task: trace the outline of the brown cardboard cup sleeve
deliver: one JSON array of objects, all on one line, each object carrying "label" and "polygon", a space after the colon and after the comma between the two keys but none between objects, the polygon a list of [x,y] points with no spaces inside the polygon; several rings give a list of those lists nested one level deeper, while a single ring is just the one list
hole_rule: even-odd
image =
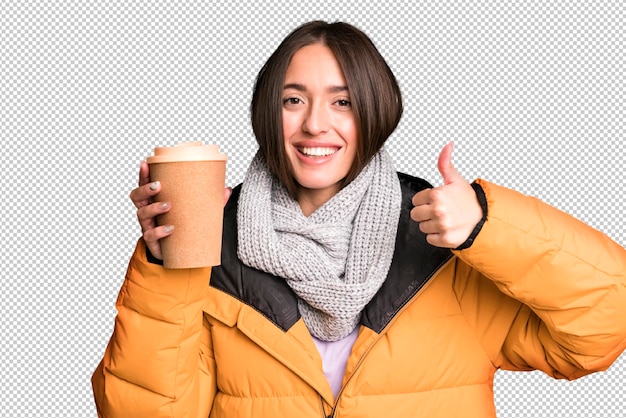
[{"label": "brown cardboard cup sleeve", "polygon": [[174,232],[160,241],[163,258],[164,268],[193,268],[220,265],[221,253],[226,155],[219,153],[217,145],[203,145],[199,142],[187,142],[176,146],[155,148],[154,156],[148,157],[147,161],[150,167],[150,180],[161,182],[161,191],[154,197],[154,201],[171,203],[170,211],[157,217],[157,225],[174,225]]}]

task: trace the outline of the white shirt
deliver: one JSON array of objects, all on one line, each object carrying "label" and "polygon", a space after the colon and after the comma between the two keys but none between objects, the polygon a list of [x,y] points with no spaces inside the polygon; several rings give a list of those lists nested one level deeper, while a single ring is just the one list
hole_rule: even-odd
[{"label": "white shirt", "polygon": [[358,335],[358,325],[349,335],[340,340],[332,342],[320,340],[313,336],[313,339],[322,359],[323,371],[331,387],[334,397],[336,398],[341,388],[347,364],[347,361]]}]

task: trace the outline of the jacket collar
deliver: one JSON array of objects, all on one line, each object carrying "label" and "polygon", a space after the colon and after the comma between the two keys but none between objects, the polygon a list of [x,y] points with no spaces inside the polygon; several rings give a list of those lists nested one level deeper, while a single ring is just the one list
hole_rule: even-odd
[{"label": "jacket collar", "polygon": [[[210,314],[230,326],[235,326],[250,339],[288,367],[318,391],[327,402],[332,403],[332,392],[323,374],[320,356],[309,333],[300,317],[297,298],[284,279],[246,266],[237,258],[237,203],[241,186],[234,188],[224,213],[224,227],[221,265],[212,269],[210,284],[210,293],[226,293],[232,298],[210,297],[205,309]],[[366,332],[369,343],[362,345],[361,335],[359,339],[361,347],[369,346],[401,310],[429,281],[433,276],[452,256],[451,250],[434,247],[427,243],[426,237],[419,229],[418,224],[410,219],[411,199],[416,192],[431,187],[426,181],[399,173],[402,192],[402,204],[394,255],[386,281],[365,308],[361,318],[361,324],[373,332]]]},{"label": "jacket collar", "polygon": [[419,224],[410,218],[410,212],[413,207],[412,202],[413,195],[419,191],[431,187],[426,181],[400,173],[399,175],[402,191],[402,203],[394,254],[387,278],[379,290],[362,312],[361,324],[380,334],[388,324],[406,303],[414,297],[433,276],[453,255],[449,249],[434,247],[427,242],[426,236],[419,228]]},{"label": "jacket collar", "polygon": [[[377,333],[381,332],[389,322],[406,303],[415,296],[441,266],[453,256],[450,250],[434,247],[427,243],[425,234],[420,231],[417,223],[410,219],[411,199],[416,192],[431,187],[426,181],[404,174],[398,173],[402,190],[402,203],[394,254],[387,279],[377,293],[365,308],[361,320],[362,324]],[[239,186],[234,189],[224,212],[224,227],[221,266],[213,268],[210,286],[223,291],[252,307],[283,331],[289,330],[300,318],[297,298],[284,279],[243,265],[237,256],[237,203],[241,187]]]}]

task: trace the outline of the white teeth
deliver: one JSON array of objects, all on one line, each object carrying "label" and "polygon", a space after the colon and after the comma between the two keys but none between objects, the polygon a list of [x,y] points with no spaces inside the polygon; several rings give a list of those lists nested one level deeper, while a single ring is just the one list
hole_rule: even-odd
[{"label": "white teeth", "polygon": [[321,157],[330,155],[336,152],[336,148],[326,148],[318,147],[314,148],[304,147],[298,147],[299,151],[303,154],[309,156]]}]

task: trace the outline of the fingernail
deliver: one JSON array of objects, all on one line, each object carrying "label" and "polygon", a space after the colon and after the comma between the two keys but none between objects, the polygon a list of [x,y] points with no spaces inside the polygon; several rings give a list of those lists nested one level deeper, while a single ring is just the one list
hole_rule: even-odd
[{"label": "fingernail", "polygon": [[160,202],[159,208],[164,209],[168,208],[170,204],[168,203],[170,202],[162,202],[161,204]]},{"label": "fingernail", "polygon": [[154,181],[156,182],[152,182],[149,187],[152,190],[156,190],[159,185],[159,181]]},{"label": "fingernail", "polygon": [[172,225],[168,225],[164,227],[164,231],[165,233],[169,233],[173,231],[174,230],[174,226]]}]

